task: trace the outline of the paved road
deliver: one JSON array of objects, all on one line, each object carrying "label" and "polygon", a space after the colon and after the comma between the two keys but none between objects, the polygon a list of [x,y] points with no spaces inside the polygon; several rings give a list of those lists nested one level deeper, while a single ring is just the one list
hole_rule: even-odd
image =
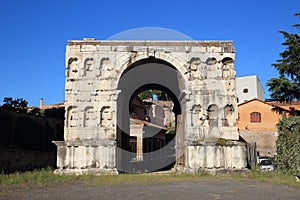
[{"label": "paved road", "polygon": [[85,199],[92,199],[90,200],[103,199],[107,200],[114,199],[120,199],[124,200],[129,199],[138,199],[147,200],[164,199],[168,200],[181,199],[187,200],[200,199],[216,200],[220,199],[229,200],[283,200],[295,200],[300,199],[300,189],[292,188],[287,186],[271,184],[271,183],[258,182],[254,180],[245,179],[241,180],[237,179],[223,179],[219,181],[214,179],[200,178],[194,181],[187,181],[163,183],[137,183],[110,185],[99,186],[83,184],[82,182],[59,182],[56,184],[51,183],[50,185],[44,186],[36,186],[30,185],[2,187],[0,185],[0,199],[7,200],[12,199],[16,200],[21,199],[30,199],[34,200],[51,199],[66,199],[70,200]]}]

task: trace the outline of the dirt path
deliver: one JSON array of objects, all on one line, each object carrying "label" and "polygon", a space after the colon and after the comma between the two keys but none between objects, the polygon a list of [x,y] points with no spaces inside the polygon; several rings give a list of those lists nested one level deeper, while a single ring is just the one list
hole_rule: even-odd
[{"label": "dirt path", "polygon": [[291,200],[300,199],[300,190],[286,186],[260,182],[254,180],[242,179],[244,180],[232,179],[224,179],[220,180],[212,179],[200,178],[194,181],[187,181],[163,183],[137,183],[97,186],[88,184],[81,182],[58,182],[57,184],[51,183],[46,186],[37,186],[29,185],[0,187],[0,199],[7,200],[12,199],[16,200],[21,199],[30,199],[34,200],[49,199],[66,199],[70,200],[85,199],[92,199],[90,200],[103,199],[107,200],[114,199],[120,199],[124,200],[129,199],[139,199],[146,200],[165,199],[169,200],[180,199],[188,200],[199,199],[209,199],[216,200],[220,199],[237,200],[261,200],[274,200],[278,199]]}]

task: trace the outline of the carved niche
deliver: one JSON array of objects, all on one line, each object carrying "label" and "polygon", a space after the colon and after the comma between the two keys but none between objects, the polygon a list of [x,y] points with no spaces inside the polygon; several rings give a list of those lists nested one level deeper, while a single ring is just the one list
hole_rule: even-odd
[{"label": "carved niche", "polygon": [[110,62],[109,58],[107,57],[105,57],[101,59],[100,62],[99,67],[96,73],[96,77],[100,77],[105,75],[105,70],[109,68]]},{"label": "carved niche", "polygon": [[208,113],[209,126],[212,127],[217,127],[218,125],[218,118],[219,110],[217,105],[213,104],[209,106],[207,111]]},{"label": "carved niche", "polygon": [[200,79],[201,77],[200,70],[199,72],[199,67],[201,63],[201,62],[200,58],[192,57],[194,58],[191,58],[189,62],[189,66],[188,70],[190,74],[190,76],[189,80],[191,80],[191,81],[196,79]]},{"label": "carved niche", "polygon": [[83,123],[84,127],[95,127],[96,125],[96,117],[94,109],[95,108],[91,106],[87,106],[84,110],[84,119]]},{"label": "carved niche", "polygon": [[206,64],[209,65],[215,65],[217,63],[217,59],[214,57],[209,57],[208,59],[207,57]]},{"label": "carved niche", "polygon": [[103,127],[111,127],[112,125],[112,114],[111,107],[109,106],[104,106],[101,108],[100,115],[100,126]]},{"label": "carved niche", "polygon": [[204,121],[202,117],[202,113],[201,110],[202,106],[198,104],[194,104],[196,105],[193,105],[191,112],[191,126],[199,126],[203,125]]},{"label": "carved niche", "polygon": [[207,66],[205,73],[206,76],[209,77],[215,77],[219,76],[216,74],[218,73],[217,70],[216,66],[217,62],[217,59],[214,57],[209,57],[208,59],[207,57],[205,64],[206,62],[206,68]]},{"label": "carved niche", "polygon": [[83,76],[90,77],[94,76],[93,75],[94,65],[94,58],[87,58],[84,60],[83,69]]},{"label": "carved niche", "polygon": [[78,76],[79,67],[78,66],[78,58],[74,57],[75,58],[71,58],[68,60],[67,75],[66,73],[67,77],[67,78],[72,79],[76,79]]},{"label": "carved niche", "polygon": [[227,126],[234,126],[235,124],[235,118],[234,111],[235,111],[233,106],[231,103],[230,105],[226,105],[224,108],[224,124],[222,125]]},{"label": "carved niche", "polygon": [[102,78],[106,80],[110,80],[115,78],[117,74],[117,71],[112,64],[109,58],[107,56],[106,58],[102,58],[100,62],[99,72],[100,72],[99,78],[101,75],[101,79]]},{"label": "carved niche", "polygon": [[67,122],[66,126],[69,127],[77,127],[79,126],[78,119],[79,121],[79,117],[78,108],[75,106],[69,106],[67,109]]},{"label": "carved niche", "polygon": [[226,57],[227,58],[223,58],[222,61],[222,77],[225,78],[233,78],[237,75],[236,74],[234,70],[233,62],[234,62],[232,58]]}]

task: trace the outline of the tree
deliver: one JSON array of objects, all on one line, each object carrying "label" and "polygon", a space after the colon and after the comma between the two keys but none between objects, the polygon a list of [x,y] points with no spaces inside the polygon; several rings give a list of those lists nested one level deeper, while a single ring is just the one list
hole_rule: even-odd
[{"label": "tree", "polygon": [[[293,27],[300,28],[300,24],[296,24],[294,25],[293,26]],[[300,13],[296,13],[295,16],[300,18]]]},{"label": "tree", "polygon": [[18,98],[14,99],[10,97],[5,97],[3,101],[5,103],[2,106],[3,108],[17,110],[21,111],[22,110],[26,110],[27,108],[28,102],[22,98]]},{"label": "tree", "polygon": [[293,117],[285,118],[279,121],[277,125],[278,131],[278,138],[276,142],[277,151],[277,155],[275,158],[275,164],[277,169],[282,171],[285,172],[296,172],[300,170],[300,155],[299,151],[300,147],[300,116],[295,116]]},{"label": "tree", "polygon": [[168,101],[169,99],[167,93],[164,92],[159,90],[146,90],[138,94],[139,98],[142,100],[153,98],[154,93],[156,95],[157,95],[158,100],[164,100]]},{"label": "tree", "polygon": [[[266,82],[270,92],[270,97],[275,100],[282,102],[290,102],[293,100],[300,100],[300,38],[298,34],[291,34],[284,31],[279,31],[283,35],[286,40],[282,45],[287,47],[284,51],[279,54],[281,58],[277,60],[275,64],[271,65],[276,68],[279,73],[279,78],[272,78]],[[300,18],[300,12],[294,15]],[[300,27],[299,23],[293,26],[298,28]]]}]

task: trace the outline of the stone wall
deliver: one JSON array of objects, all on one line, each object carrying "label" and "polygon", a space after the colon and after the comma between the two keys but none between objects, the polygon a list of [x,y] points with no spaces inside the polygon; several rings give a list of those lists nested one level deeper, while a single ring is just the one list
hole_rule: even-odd
[{"label": "stone wall", "polygon": [[243,139],[248,143],[256,143],[258,154],[259,152],[259,156],[268,156],[272,157],[276,155],[276,141],[278,137],[278,135],[277,131],[240,131],[240,134]]},{"label": "stone wall", "polygon": [[0,149],[0,168],[3,172],[8,173],[14,172],[17,171],[25,171],[38,169],[50,167],[55,168],[56,166],[56,152],[48,152],[28,151],[24,150],[6,149]]},{"label": "stone wall", "polygon": [[228,146],[210,145],[209,144],[198,146],[188,146],[188,160],[191,161],[188,166],[187,170],[191,170],[191,172],[196,172],[202,169],[244,169],[247,164],[246,157],[246,144],[236,143]]},{"label": "stone wall", "polygon": [[6,172],[30,170],[37,168],[50,166],[55,167],[56,157],[56,148],[52,141],[55,140],[63,140],[63,125],[64,121],[60,119],[48,118],[15,111],[13,110],[4,109],[0,108],[0,124],[1,129],[0,134],[0,168]]},{"label": "stone wall", "polygon": [[61,119],[50,118],[28,114],[27,113],[17,112],[13,110],[4,109],[0,108],[0,119],[1,125],[0,144],[0,148],[4,149],[11,149],[26,150],[35,151],[52,152],[56,152],[55,146],[52,142],[52,140],[59,140],[63,139],[63,131],[64,121]]}]

